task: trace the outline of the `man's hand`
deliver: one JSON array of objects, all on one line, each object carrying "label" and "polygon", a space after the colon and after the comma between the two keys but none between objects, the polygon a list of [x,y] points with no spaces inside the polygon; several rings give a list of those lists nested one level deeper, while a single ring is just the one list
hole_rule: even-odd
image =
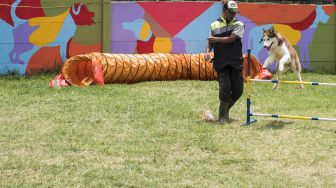
[{"label": "man's hand", "polygon": [[210,53],[206,53],[205,56],[205,60],[208,61],[211,59]]}]

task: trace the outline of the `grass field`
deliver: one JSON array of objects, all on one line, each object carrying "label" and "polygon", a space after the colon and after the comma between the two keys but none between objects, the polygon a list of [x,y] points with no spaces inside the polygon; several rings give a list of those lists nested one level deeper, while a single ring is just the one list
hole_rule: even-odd
[{"label": "grass field", "polygon": [[[111,84],[103,87],[93,86],[83,88],[73,87],[51,89],[47,85],[54,75],[41,75],[31,77],[7,76],[0,77],[0,187],[159,187],[336,187],[336,122],[258,118],[257,123],[244,127],[240,126],[245,120],[246,98],[241,98],[231,111],[232,123],[224,126],[203,122],[201,116],[203,110],[212,110],[217,118],[218,108],[218,85],[216,81],[179,81],[145,82],[130,85],[126,84]],[[256,113],[274,113],[307,116],[336,117],[336,87],[318,86],[307,86],[302,90],[296,85],[282,85],[274,92],[270,83],[252,83],[252,110]],[[336,75],[305,73],[302,76],[305,81],[336,82]],[[295,80],[293,73],[284,76],[284,80]]]}]

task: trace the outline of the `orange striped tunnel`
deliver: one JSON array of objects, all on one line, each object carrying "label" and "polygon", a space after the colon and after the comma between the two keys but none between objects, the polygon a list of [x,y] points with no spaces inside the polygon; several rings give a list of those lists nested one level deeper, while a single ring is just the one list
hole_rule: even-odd
[{"label": "orange striped tunnel", "polygon": [[[205,53],[193,54],[181,54],[161,53],[139,54],[114,54],[94,52],[89,54],[77,55],[70,58],[65,62],[62,68],[62,73],[64,78],[69,84],[77,86],[86,86],[92,84],[97,84],[101,85],[111,83],[135,83],[143,81],[181,80],[215,80],[217,77],[216,71],[214,70],[211,62],[205,60]],[[260,75],[262,68],[261,64],[257,61],[255,57],[251,55],[251,78],[263,79]],[[246,79],[247,59],[247,55],[244,54],[244,68],[243,73]]]}]

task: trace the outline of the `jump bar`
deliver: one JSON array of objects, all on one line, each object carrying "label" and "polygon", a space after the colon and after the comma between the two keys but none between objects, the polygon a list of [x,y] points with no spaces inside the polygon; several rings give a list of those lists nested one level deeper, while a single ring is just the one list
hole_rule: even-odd
[{"label": "jump bar", "polygon": [[304,82],[294,81],[278,80],[265,80],[255,79],[251,79],[251,81],[258,82],[264,82],[277,83],[294,84],[303,84],[310,85],[319,86],[317,85],[326,86],[336,86],[336,83],[327,83],[311,82]]},{"label": "jump bar", "polygon": [[324,118],[314,117],[300,116],[286,115],[270,114],[253,113],[251,113],[250,116],[261,116],[265,117],[282,118],[293,119],[310,120],[317,120],[332,121],[336,121],[336,118]]}]

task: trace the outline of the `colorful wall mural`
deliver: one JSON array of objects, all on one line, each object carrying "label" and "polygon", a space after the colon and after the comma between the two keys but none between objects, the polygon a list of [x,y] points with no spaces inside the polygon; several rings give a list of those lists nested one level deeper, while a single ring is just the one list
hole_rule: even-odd
[{"label": "colorful wall mural", "polygon": [[[126,3],[112,2],[111,11],[111,53],[139,53],[160,52],[183,53],[196,53],[205,52],[210,29],[210,23],[220,17],[222,7],[221,3],[205,2],[132,2]],[[272,26],[287,37],[291,43],[297,50],[300,56],[302,67],[307,70],[314,70],[321,69],[331,72],[336,72],[335,41],[335,5],[303,5],[239,3],[240,14],[236,17],[247,25],[243,39],[243,50],[245,53],[249,47],[262,64],[267,56],[267,52],[262,46],[260,42],[263,29],[267,29]]]},{"label": "colorful wall mural", "polygon": [[[221,2],[122,2],[103,0],[77,0],[61,1],[39,0],[0,0],[0,74],[16,73],[27,74],[58,69],[67,58],[78,54],[87,53],[95,51],[115,53],[139,53],[160,52],[183,53],[196,53],[205,52],[211,23],[221,15]],[[259,42],[264,28],[274,27],[280,32],[287,36],[299,53],[302,65],[307,70],[325,70],[329,72],[336,72],[335,40],[335,5],[305,5],[273,4],[239,3],[240,14],[236,16],[246,24],[246,29],[243,40],[243,51],[247,52],[247,48],[251,48],[253,54],[262,64],[268,54]]]},{"label": "colorful wall mural", "polygon": [[[88,43],[87,36],[80,37],[79,28],[86,26],[95,27],[95,22],[94,18],[96,13],[91,10],[86,4],[78,3],[67,5],[69,2],[61,4],[57,1],[53,2],[40,0],[1,0],[0,5],[0,74],[6,74],[12,72],[16,72],[20,74],[24,74],[52,70],[61,65],[68,57],[82,53],[94,51],[101,51],[101,43],[98,37]],[[79,35],[76,39],[74,35]]]}]

